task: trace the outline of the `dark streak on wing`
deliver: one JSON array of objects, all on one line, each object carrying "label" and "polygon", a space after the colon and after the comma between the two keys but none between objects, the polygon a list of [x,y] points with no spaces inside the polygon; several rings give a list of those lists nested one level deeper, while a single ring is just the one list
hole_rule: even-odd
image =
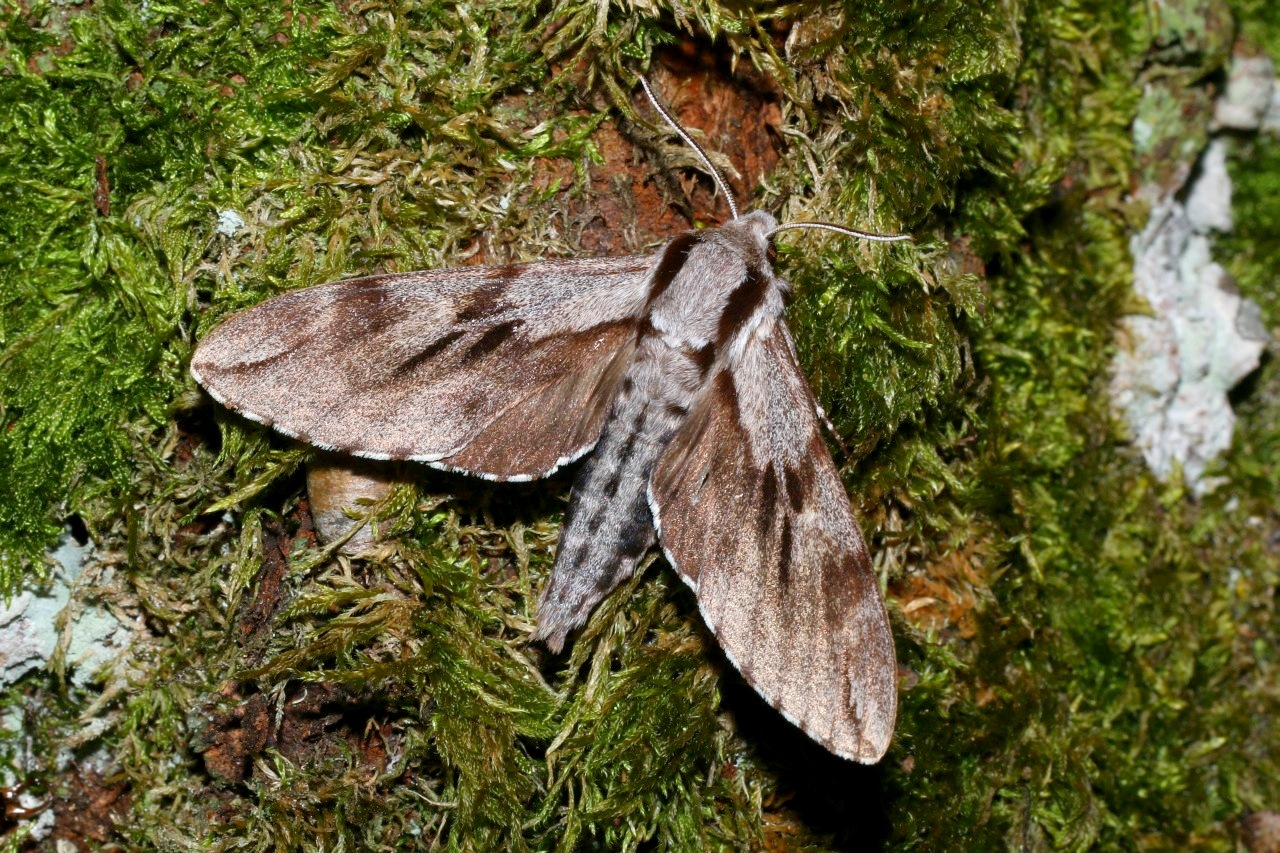
[{"label": "dark streak on wing", "polygon": [[847,659],[842,662],[840,669],[842,675],[840,687],[842,705],[854,720],[859,729],[863,729],[863,719],[859,711],[859,703],[854,700],[854,683],[849,671],[850,663]]},{"label": "dark streak on wing", "polygon": [[492,270],[487,277],[492,280],[469,295],[467,302],[457,311],[456,320],[461,323],[467,323],[488,318],[508,310],[512,307],[503,298],[519,274],[519,267],[508,266]]},{"label": "dark streak on wing", "polygon": [[[288,347],[268,356],[250,361],[245,361],[215,364],[212,368],[205,366],[204,373],[206,380],[210,380],[219,373],[224,374],[252,373],[282,361],[293,356],[311,344],[313,340],[312,335],[296,338]],[[227,405],[236,410],[241,408],[235,400],[228,400]]]},{"label": "dark streak on wing", "polygon": [[417,354],[396,365],[391,371],[394,378],[398,379],[412,372],[420,365],[435,357],[467,333],[462,330],[454,330],[434,341]]},{"label": "dark streak on wing", "polygon": [[390,307],[393,302],[389,287],[390,277],[379,276],[360,280],[342,292],[335,302],[335,308],[348,311],[359,325],[363,333],[369,335],[377,335],[399,322],[400,318]]},{"label": "dark streak on wing", "polygon": [[810,439],[807,450],[810,455],[822,452],[829,452],[825,443],[821,435],[816,433],[810,437]]},{"label": "dark streak on wing", "polygon": [[713,393],[719,398],[723,398],[725,405],[735,418],[741,419],[741,412],[736,385],[732,374],[726,370],[722,370],[714,379]]},{"label": "dark streak on wing", "polygon": [[674,237],[663,251],[661,259],[655,269],[652,277],[648,299],[648,305],[652,305],[666,290],[686,263],[689,254],[702,238],[695,232],[686,232]]},{"label": "dark streak on wing", "polygon": [[819,585],[826,623],[831,631],[837,631],[846,616],[840,604],[848,600],[856,591],[852,586],[856,569],[851,551],[842,550],[838,553],[827,551],[820,562],[820,572]]},{"label": "dark streak on wing", "polygon": [[766,467],[761,471],[760,498],[759,514],[757,520],[758,532],[761,538],[764,538],[772,527],[777,514],[778,480],[773,462],[771,460]]},{"label": "dark streak on wing", "polygon": [[[688,461],[688,449],[698,445],[711,424],[709,413],[712,406],[696,406],[690,416],[693,420],[686,421],[678,434],[683,444],[680,455]],[[713,401],[723,399],[729,409],[739,416],[737,392],[732,375],[726,370],[721,370],[711,381],[710,393]],[[679,476],[684,477],[687,473],[682,469]],[[663,491],[668,486],[664,484]]]},{"label": "dark streak on wing", "polygon": [[391,299],[388,285],[395,276],[380,275],[361,279],[355,279],[344,282],[347,286],[342,289],[339,300],[341,304],[352,307],[360,305],[372,310],[382,309]]},{"label": "dark streak on wing", "polygon": [[[634,348],[635,320],[625,319],[601,323],[591,328],[532,341],[524,351],[526,370],[513,374],[501,351],[491,358],[486,366],[485,382],[470,388],[459,404],[464,410],[470,405],[479,431],[456,453],[438,460],[444,465],[465,471],[479,471],[500,480],[524,472],[542,476],[595,445]],[[490,405],[487,389],[500,382],[512,391],[508,405],[481,419],[478,407]],[[527,342],[523,339],[511,349],[521,350]]]},{"label": "dark streak on wing", "polygon": [[716,345],[723,348],[742,327],[768,295],[771,285],[768,277],[757,265],[750,265],[743,280],[729,295],[717,329]]},{"label": "dark streak on wing", "polygon": [[471,359],[481,358],[491,353],[513,336],[517,328],[523,325],[525,321],[517,319],[500,323],[487,330],[467,351],[466,358]]},{"label": "dark streak on wing", "polygon": [[527,270],[534,266],[537,262],[534,264],[510,264],[502,266],[492,267],[485,268],[485,278],[488,279],[508,282],[514,279]]}]

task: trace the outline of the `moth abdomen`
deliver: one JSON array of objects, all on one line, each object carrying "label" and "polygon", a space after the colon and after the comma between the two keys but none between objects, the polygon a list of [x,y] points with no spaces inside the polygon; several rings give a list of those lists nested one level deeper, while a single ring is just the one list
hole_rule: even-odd
[{"label": "moth abdomen", "polygon": [[640,558],[656,541],[647,488],[660,455],[684,421],[701,380],[699,371],[689,372],[690,355],[678,344],[658,335],[641,335],[634,359],[621,382],[595,451],[576,478],[551,577],[538,607],[538,634],[557,649],[568,632],[582,625],[600,600],[634,572]]}]

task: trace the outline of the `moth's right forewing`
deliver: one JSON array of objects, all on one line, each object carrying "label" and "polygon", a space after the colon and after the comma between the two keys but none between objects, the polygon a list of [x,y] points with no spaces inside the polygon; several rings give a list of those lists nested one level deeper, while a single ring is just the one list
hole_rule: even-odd
[{"label": "moth's right forewing", "polygon": [[234,410],[309,443],[370,458],[411,459],[502,480],[541,476],[589,449],[598,437],[610,400],[628,360],[644,305],[653,256],[557,261],[506,267],[480,267],[370,277],[318,286],[281,295],[229,319],[200,343],[191,370],[212,395]]},{"label": "moth's right forewing", "polygon": [[834,753],[863,762],[876,762],[888,748],[896,718],[896,669],[891,632],[871,562],[834,465],[819,433],[812,394],[797,364],[787,328],[780,320],[756,334],[737,365],[714,374],[703,396],[665,452],[652,479],[650,497],[663,549],[681,576],[694,588],[704,618],[746,680],[781,712]]}]

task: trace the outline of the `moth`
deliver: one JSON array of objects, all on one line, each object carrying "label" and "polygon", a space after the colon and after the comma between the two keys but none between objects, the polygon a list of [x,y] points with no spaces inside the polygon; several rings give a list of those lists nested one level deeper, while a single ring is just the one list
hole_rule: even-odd
[{"label": "moth", "polygon": [[768,211],[740,214],[727,186],[705,153],[640,80],[652,104],[704,163],[728,202],[733,219],[719,227],[681,233],[653,254],[367,276],[284,293],[231,318],[209,334],[195,351],[190,372],[211,396],[239,414],[318,447],[378,460],[405,460],[503,482],[542,478],[582,457],[550,577],[538,605],[536,637],[557,653],[603,598],[634,573],[641,558],[655,543],[697,599],[701,615],[743,677],[790,721],[838,756],[872,764],[884,755],[894,728],[897,699],[893,640],[872,562],[819,426],[820,411],[800,366],[783,311],[792,287],[771,269],[770,242],[786,228],[822,228],[873,240],[904,240],[811,221],[780,225]]}]

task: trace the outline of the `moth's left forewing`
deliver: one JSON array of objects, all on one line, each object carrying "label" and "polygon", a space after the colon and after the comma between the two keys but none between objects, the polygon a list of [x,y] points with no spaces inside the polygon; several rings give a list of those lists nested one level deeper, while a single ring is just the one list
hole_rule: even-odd
[{"label": "moth's left forewing", "polygon": [[650,498],[662,547],[677,571],[695,589],[702,615],[744,677],[782,713],[834,753],[863,762],[876,762],[888,748],[896,716],[896,670],[891,632],[870,558],[834,465],[819,432],[813,396],[798,365],[788,330],[779,318],[754,330],[738,358],[712,376],[700,400],[665,452],[652,478]]},{"label": "moth's left forewing", "polygon": [[191,372],[216,399],[246,416],[319,447],[377,459],[411,460],[500,480],[540,477],[588,451],[596,441],[618,382],[630,361],[654,256],[551,261],[506,267],[474,267],[374,276],[326,284],[282,294],[232,317],[204,337],[192,359]]}]

